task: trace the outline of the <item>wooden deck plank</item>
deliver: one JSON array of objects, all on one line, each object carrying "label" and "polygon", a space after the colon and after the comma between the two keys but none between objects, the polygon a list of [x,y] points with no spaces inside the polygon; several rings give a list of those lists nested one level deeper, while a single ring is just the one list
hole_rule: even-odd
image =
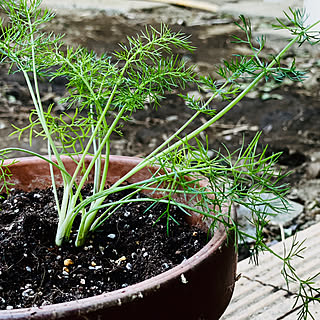
[{"label": "wooden deck plank", "polygon": [[[238,265],[238,273],[241,273],[241,278],[237,281],[232,300],[221,320],[244,320],[248,319],[263,320],[275,320],[279,319],[290,320],[298,319],[297,310],[292,310],[294,303],[294,296],[288,293],[285,281],[281,274],[282,262],[274,256],[268,253],[259,256],[259,265],[250,264],[248,259],[241,261]],[[303,246],[307,248],[302,254],[304,258],[294,258],[293,264],[300,277],[305,279],[320,271],[320,222],[305,230],[298,232],[297,237],[298,241],[305,241]],[[310,310],[312,310],[315,319],[320,319],[320,302],[310,304]],[[283,243],[278,243],[271,248],[278,254],[283,255],[284,249]],[[283,242],[288,250],[294,238],[290,237]],[[293,285],[288,288],[291,293],[296,293],[298,288],[297,285]],[[316,287],[320,287],[320,277],[315,279]]]}]

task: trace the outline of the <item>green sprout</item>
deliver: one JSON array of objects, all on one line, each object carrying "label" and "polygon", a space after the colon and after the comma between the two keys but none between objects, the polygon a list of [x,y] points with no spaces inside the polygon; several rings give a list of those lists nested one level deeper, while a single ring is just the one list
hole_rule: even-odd
[{"label": "green sprout", "polygon": [[[219,224],[223,224],[228,232],[235,234],[238,241],[249,237],[254,243],[253,254],[265,251],[271,252],[283,261],[283,274],[288,284],[292,281],[299,283],[301,289],[296,298],[304,303],[299,318],[305,318],[309,315],[308,302],[318,299],[313,297],[320,289],[313,287],[312,278],[303,281],[290,264],[292,257],[300,255],[300,246],[295,243],[285,257],[278,256],[264,241],[263,228],[268,222],[270,208],[276,215],[289,211],[285,196],[289,187],[280,181],[285,175],[278,172],[274,167],[280,154],[267,155],[266,148],[259,152],[258,148],[260,133],[256,134],[251,143],[234,152],[216,152],[210,158],[208,142],[203,145],[197,137],[233,108],[261,81],[274,80],[281,83],[286,77],[293,81],[304,81],[305,73],[296,69],[295,61],[290,67],[282,66],[281,59],[297,43],[301,45],[306,42],[316,44],[320,40],[310,31],[315,25],[304,27],[304,12],[290,9],[291,16],[286,13],[288,24],[279,20],[276,28],[290,30],[292,37],[285,46],[276,56],[262,57],[266,38],[253,39],[250,21],[241,16],[237,25],[244,34],[244,38],[235,36],[233,41],[247,46],[251,52],[247,55],[235,55],[231,61],[224,61],[217,71],[219,81],[210,76],[199,76],[175,51],[194,51],[188,36],[180,32],[173,32],[164,24],[157,30],[150,25],[136,37],[128,37],[127,42],[111,55],[103,54],[99,56],[85,48],[66,47],[63,42],[63,36],[45,32],[43,27],[55,17],[51,11],[40,9],[41,0],[0,0],[0,6],[9,18],[8,26],[1,22],[0,62],[9,64],[9,72],[22,72],[34,104],[29,115],[29,124],[23,128],[14,127],[19,138],[27,132],[31,144],[34,137],[41,137],[47,141],[48,157],[26,150],[12,147],[1,150],[2,160],[12,151],[20,151],[45,159],[50,165],[53,191],[56,201],[58,224],[55,242],[59,246],[69,238],[76,217],[81,217],[75,245],[80,247],[84,244],[89,233],[94,231],[123,204],[135,201],[147,201],[152,206],[159,202],[180,207],[183,212],[194,211],[212,220],[211,231]],[[106,187],[110,153],[113,136],[121,133],[121,128],[137,110],[143,110],[147,102],[155,108],[165,107],[166,95],[171,92],[178,93],[185,100],[187,107],[194,111],[190,118],[175,132],[148,155],[133,169],[111,186]],[[68,95],[59,102],[68,105],[67,111],[59,115],[52,112],[54,104],[46,108],[42,104],[39,87],[39,78],[53,80],[58,77],[65,78]],[[246,234],[229,213],[234,203],[246,206],[252,212],[250,221],[256,228],[255,236]],[[152,166],[157,169],[149,179],[129,185],[124,182],[141,169]],[[183,90],[188,86],[195,86],[200,90],[210,91],[210,98],[204,100],[184,95]],[[81,191],[94,167],[93,194],[83,200]],[[10,168],[0,165],[0,177],[4,183],[1,191],[9,191]],[[63,197],[59,200],[53,168],[58,168],[63,178]],[[157,199],[145,196],[131,199],[136,193],[143,190],[160,191],[164,195]],[[68,174],[63,162],[63,156],[70,156],[77,165],[74,175]],[[177,193],[197,201],[196,206],[180,203],[171,196]],[[126,196],[115,202],[104,202],[108,195],[127,189]],[[203,114],[207,116],[207,121],[194,130],[188,130],[196,118]],[[228,103],[218,113],[213,106],[217,97]],[[167,208],[159,218],[174,219]],[[89,154],[92,158],[90,164],[85,168],[84,161]],[[199,181],[207,179],[207,187],[199,187]],[[265,193],[272,195],[273,202],[263,197]],[[221,208],[227,206],[229,210],[222,214]],[[79,173],[83,176],[76,182]]]}]

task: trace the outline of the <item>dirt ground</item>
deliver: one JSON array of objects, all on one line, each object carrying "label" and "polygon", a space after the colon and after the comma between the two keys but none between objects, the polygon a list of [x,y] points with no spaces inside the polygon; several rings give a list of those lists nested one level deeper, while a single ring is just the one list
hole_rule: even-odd
[{"label": "dirt ground", "polygon": [[[280,87],[274,83],[263,83],[244,100],[239,103],[237,107],[206,132],[209,138],[210,148],[221,148],[223,143],[231,150],[238,148],[244,139],[248,141],[258,129],[262,131],[261,145],[268,144],[271,152],[283,151],[279,164],[282,169],[293,171],[287,180],[293,188],[288,198],[303,205],[303,212],[292,222],[289,218],[291,226],[303,228],[320,219],[320,132],[319,128],[320,114],[320,50],[306,46],[299,50],[295,47],[284,59],[289,65],[296,54],[296,64],[302,69],[310,70],[307,80],[303,83],[294,84],[287,82]],[[124,41],[127,35],[133,35],[143,29],[147,23],[157,27],[162,22],[169,24],[173,30],[180,30],[191,35],[191,40],[197,48],[196,53],[183,57],[197,64],[197,70],[202,74],[213,74],[217,64],[236,53],[243,52],[245,48],[231,43],[230,35],[237,32],[234,23],[235,17],[231,15],[213,13],[173,6],[161,6],[147,9],[131,10],[125,13],[92,11],[88,12],[75,12],[64,15],[60,12],[49,28],[56,32],[66,34],[65,43],[75,46],[80,44],[99,53],[112,51],[118,48],[118,43]],[[185,120],[190,112],[179,98],[170,95],[165,106],[157,111],[151,110],[136,113],[131,123],[125,127],[123,137],[117,139],[112,150],[114,154],[137,155],[141,156],[145,155],[156,146]],[[23,80],[19,74],[8,76],[5,67],[0,67],[0,148],[17,144],[16,137],[8,136],[12,130],[11,123],[21,127],[27,123],[27,112],[31,106],[31,101]],[[65,93],[63,83],[42,84],[42,101],[47,104],[58,101]],[[286,43],[284,38],[272,35],[266,51],[272,54]],[[26,136],[18,143],[23,147],[29,148],[46,154],[45,146],[42,141],[37,141],[30,147]],[[256,34],[272,24],[270,18],[256,18],[254,21]],[[201,123],[202,117],[195,125]],[[64,106],[56,106],[62,110]]]}]

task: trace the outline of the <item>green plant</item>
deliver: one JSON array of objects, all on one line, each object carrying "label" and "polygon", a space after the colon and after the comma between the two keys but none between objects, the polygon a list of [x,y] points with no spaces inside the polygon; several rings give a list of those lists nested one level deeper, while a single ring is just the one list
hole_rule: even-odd
[{"label": "green plant", "polygon": [[[81,217],[76,242],[77,247],[83,245],[89,232],[93,231],[123,204],[132,201],[131,197],[138,192],[146,189],[162,191],[164,196],[159,199],[144,197],[137,201],[150,201],[151,206],[158,202],[165,202],[168,208],[159,218],[174,219],[170,216],[169,205],[178,205],[183,211],[192,210],[212,219],[212,232],[218,222],[223,223],[227,230],[234,231],[239,241],[245,237],[252,238],[255,244],[252,250],[254,254],[263,251],[272,251],[263,240],[263,228],[268,222],[268,215],[260,206],[271,207],[276,214],[288,211],[285,197],[288,186],[280,183],[283,175],[276,171],[274,165],[280,154],[266,155],[266,148],[258,152],[259,132],[247,147],[242,147],[235,153],[225,155],[219,152],[211,159],[208,154],[208,143],[202,144],[196,137],[213,124],[236,105],[240,100],[262,80],[274,79],[280,83],[285,77],[295,81],[303,81],[304,73],[297,70],[294,61],[290,67],[281,65],[281,58],[296,43],[302,44],[306,41],[315,44],[318,40],[303,25],[303,12],[291,10],[290,27],[282,22],[276,27],[288,29],[293,37],[281,52],[267,59],[260,56],[265,44],[265,37],[253,40],[250,22],[241,16],[238,26],[244,32],[245,38],[235,37],[233,41],[248,45],[252,53],[248,55],[238,55],[218,69],[218,73],[225,81],[217,81],[211,77],[199,77],[193,68],[173,54],[173,49],[194,51],[187,36],[181,33],[173,33],[163,24],[158,32],[154,27],[147,27],[144,32],[134,38],[130,37],[112,57],[105,55],[99,56],[83,48],[64,47],[61,36],[43,32],[43,26],[54,18],[54,13],[39,8],[40,0],[27,1],[1,0],[0,5],[10,18],[8,27],[1,23],[2,38],[0,44],[1,62],[10,64],[10,72],[22,72],[33,101],[34,109],[30,110],[30,124],[22,129],[15,127],[18,137],[29,131],[30,145],[34,136],[40,136],[47,140],[48,158],[30,151],[13,148],[2,149],[3,158],[12,150],[19,150],[44,159],[50,163],[53,187],[59,220],[56,238],[57,245],[68,239],[76,216]],[[112,186],[105,187],[108,170],[108,164],[113,134],[121,134],[121,128],[135,111],[144,108],[147,101],[156,108],[163,105],[167,93],[184,89],[188,85],[196,86],[201,90],[210,90],[212,96],[205,102],[180,93],[194,113],[189,120],[170,137],[146,157],[132,170]],[[69,95],[63,100],[73,112],[57,115],[52,112],[53,104],[46,109],[42,104],[39,89],[39,78],[46,78],[51,80],[60,77],[66,78]],[[279,257],[284,263],[284,274],[288,282],[292,280],[300,283],[301,291],[297,298],[307,302],[301,312],[302,318],[309,313],[307,305],[320,290],[313,287],[312,282],[301,280],[290,264],[291,257],[301,254],[299,250],[292,249],[286,257]],[[222,214],[218,208],[238,202],[252,211],[251,223],[256,227],[256,236],[246,234],[229,215]],[[156,166],[157,170],[150,179],[129,185],[124,184],[127,178],[145,167]],[[81,190],[92,168],[96,171],[92,196],[82,200]],[[173,192],[199,199],[197,208],[179,204],[170,197]],[[54,166],[60,170],[63,178],[63,197],[60,203],[53,173]],[[69,155],[78,165],[72,177],[65,169],[61,155]],[[209,115],[209,120],[198,128],[188,133],[184,133],[200,114]],[[129,194],[118,202],[103,203],[109,194],[128,189]],[[217,97],[229,102],[220,112],[216,112],[211,106]],[[276,208],[273,201],[263,199],[264,193],[271,193],[275,199],[280,199],[282,206]],[[208,182],[208,188],[197,188],[197,182],[205,177]],[[90,165],[85,169],[84,160],[87,155],[93,156]],[[81,172],[84,177],[76,184],[76,177]],[[4,167],[1,172],[5,179],[8,174]]]}]

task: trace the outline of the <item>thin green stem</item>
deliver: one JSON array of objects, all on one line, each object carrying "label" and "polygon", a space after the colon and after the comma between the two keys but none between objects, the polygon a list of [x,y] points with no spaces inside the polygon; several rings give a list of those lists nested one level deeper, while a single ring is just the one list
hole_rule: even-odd
[{"label": "thin green stem", "polygon": [[[36,59],[34,39],[33,34],[34,30],[33,30],[29,12],[28,13],[28,22],[31,39],[32,60],[32,64],[34,81],[34,85],[36,93],[35,94],[28,75],[22,67],[22,70],[28,87],[41,124],[45,132],[46,137],[51,147],[60,167],[64,167],[63,163],[60,158],[59,154],[57,150],[54,142],[51,137],[51,135],[47,126],[46,120],[44,117],[44,113],[40,96],[38,84],[37,80],[37,76],[35,60]],[[62,171],[62,179],[67,181],[69,175],[64,175]]]},{"label": "thin green stem", "polygon": [[[156,153],[158,158],[176,149],[198,135],[201,131],[202,132],[222,117],[234,107],[240,101],[245,97],[250,90],[256,86],[258,82],[262,80],[269,70],[271,70],[275,63],[277,63],[282,56],[298,41],[299,37],[296,37],[290,41],[269,65],[269,66],[254,79],[238,96],[211,119],[199,127],[182,139],[178,141],[164,150],[159,153],[159,149],[163,146],[168,144],[177,134],[175,134],[167,140],[159,147],[134,168],[129,172],[117,181],[111,188],[114,188],[118,186],[128,179],[131,176],[143,168],[151,164],[153,160],[151,159]],[[179,133],[187,126],[198,114],[198,111],[179,131]]]}]

